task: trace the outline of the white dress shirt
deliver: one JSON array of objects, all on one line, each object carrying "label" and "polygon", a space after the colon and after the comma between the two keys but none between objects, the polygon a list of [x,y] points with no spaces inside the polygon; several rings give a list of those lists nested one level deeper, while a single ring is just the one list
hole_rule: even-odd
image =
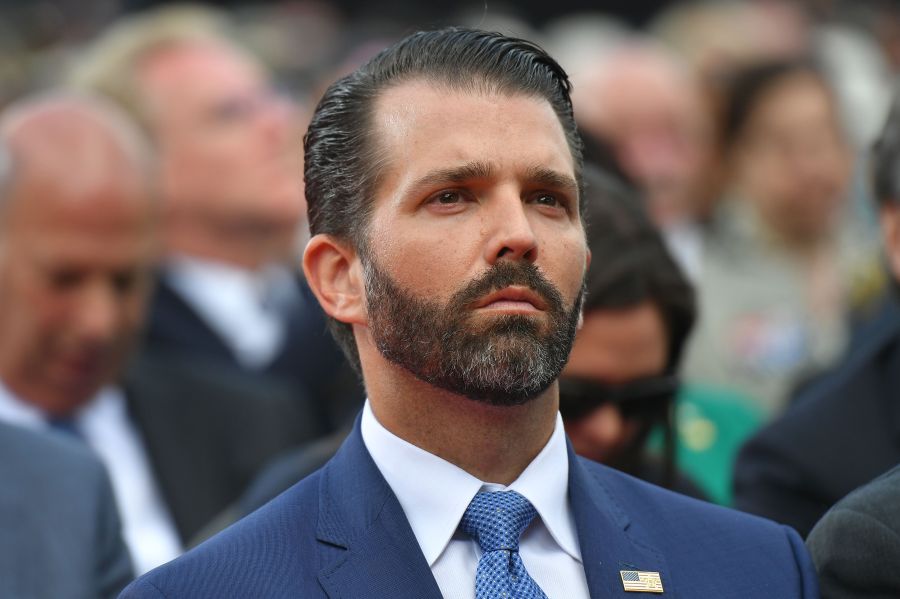
[{"label": "white dress shirt", "polygon": [[441,592],[445,599],[475,599],[475,574],[482,551],[475,540],[458,530],[459,523],[473,497],[480,491],[515,490],[531,502],[538,514],[520,538],[520,554],[527,571],[550,599],[590,599],[576,530],[568,498],[568,459],[562,420],[558,415],[555,429],[546,446],[516,480],[509,486],[483,482],[456,466],[392,434],[377,421],[367,400],[362,414],[361,429],[363,440],[375,463],[398,499]]},{"label": "white dress shirt", "polygon": [[[122,521],[122,534],[130,553],[136,574],[141,574],[180,555],[183,549],[178,534],[155,479],[139,433],[128,416],[124,396],[119,388],[108,387],[103,389],[73,417],[79,433],[104,463],[109,473],[117,505]],[[0,383],[0,420],[35,430],[50,429],[42,410],[17,398],[10,390]]]},{"label": "white dress shirt", "polygon": [[265,368],[276,356],[285,341],[286,321],[284,310],[278,310],[276,304],[285,304],[297,299],[288,296],[297,292],[288,269],[274,265],[257,271],[218,262],[179,255],[167,261],[167,279],[182,297],[223,340],[244,367],[252,369]]}]

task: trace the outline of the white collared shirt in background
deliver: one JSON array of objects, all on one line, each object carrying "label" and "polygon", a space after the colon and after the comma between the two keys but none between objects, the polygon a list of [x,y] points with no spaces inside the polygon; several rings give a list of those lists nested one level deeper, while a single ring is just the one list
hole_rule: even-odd
[{"label": "white collared shirt in background", "polygon": [[389,432],[376,419],[367,400],[362,414],[361,429],[363,440],[375,463],[398,499],[441,592],[445,599],[475,599],[475,571],[482,552],[476,541],[457,530],[461,519],[473,497],[480,491],[496,491],[515,490],[531,502],[538,514],[520,538],[520,554],[527,571],[550,599],[590,599],[574,520],[568,500],[568,457],[562,420],[558,415],[555,429],[546,446],[516,480],[508,486],[483,482],[454,465],[413,445]]},{"label": "white collared shirt in background", "polygon": [[289,268],[274,265],[256,271],[219,262],[180,255],[169,258],[166,264],[167,279],[182,297],[223,340],[244,367],[252,369],[262,369],[270,364],[283,346],[287,325],[284,310],[279,310],[272,304],[287,303],[295,299],[287,296],[298,293]]},{"label": "white collared shirt in background", "polygon": [[[125,400],[121,390],[115,387],[108,387],[103,389],[74,416],[74,422],[85,441],[101,459],[108,471],[122,522],[122,534],[131,555],[135,573],[139,575],[180,555],[183,550],[177,531],[160,492],[139,432],[128,416]],[[34,430],[50,430],[42,411],[18,398],[0,382],[0,420]]]}]

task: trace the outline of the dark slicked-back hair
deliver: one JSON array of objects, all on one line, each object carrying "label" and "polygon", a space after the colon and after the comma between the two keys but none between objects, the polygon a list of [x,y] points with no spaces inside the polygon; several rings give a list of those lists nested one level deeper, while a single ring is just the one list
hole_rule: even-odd
[{"label": "dark slicked-back hair", "polygon": [[[364,253],[366,245],[366,228],[370,218],[372,201],[387,161],[372,129],[375,101],[388,89],[410,81],[422,81],[454,91],[532,96],[549,102],[559,119],[566,136],[579,182],[581,169],[581,144],[573,116],[568,76],[556,61],[534,43],[500,34],[461,28],[448,28],[415,33],[383,51],[361,68],[330,85],[318,104],[305,137],[305,185],[311,234],[330,234]],[[332,320],[330,324],[335,337],[359,371],[359,359],[351,327]]]}]

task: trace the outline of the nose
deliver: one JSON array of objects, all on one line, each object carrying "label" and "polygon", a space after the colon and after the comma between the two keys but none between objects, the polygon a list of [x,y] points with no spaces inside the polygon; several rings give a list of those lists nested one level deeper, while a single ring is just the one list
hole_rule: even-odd
[{"label": "nose", "polygon": [[85,288],[77,317],[78,331],[81,339],[87,342],[98,345],[107,343],[115,336],[117,327],[119,308],[116,292],[110,285],[98,282]]},{"label": "nose", "polygon": [[288,97],[273,91],[267,99],[264,110],[261,111],[260,128],[264,136],[274,148],[285,148],[293,139],[293,134],[298,127],[299,113],[292,101]]},{"label": "nose", "polygon": [[527,207],[516,193],[506,192],[488,203],[489,209],[484,211],[486,221],[483,225],[489,232],[489,240],[485,247],[485,260],[492,265],[502,259],[536,261],[538,252],[536,236],[526,211]]},{"label": "nose", "polygon": [[608,447],[616,447],[622,444],[625,435],[626,423],[622,414],[616,406],[608,404],[598,408],[595,421],[597,428],[597,435]]}]

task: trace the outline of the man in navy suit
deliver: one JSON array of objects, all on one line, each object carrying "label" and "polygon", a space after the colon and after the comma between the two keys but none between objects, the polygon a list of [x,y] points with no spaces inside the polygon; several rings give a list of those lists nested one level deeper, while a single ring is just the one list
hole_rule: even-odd
[{"label": "man in navy suit", "polygon": [[557,377],[566,361],[580,317],[585,269],[589,261],[580,206],[580,142],[574,124],[567,77],[555,61],[529,42],[480,31],[447,29],[413,34],[330,87],[319,104],[306,137],[306,185],[313,236],[303,257],[306,276],[345,351],[363,372],[369,398],[356,427],[335,457],[323,468],[259,510],[177,560],[141,578],[126,590],[123,597],[466,597],[611,597],[650,592],[683,597],[817,597],[815,574],[799,537],[790,528],[679,496],[575,456],[566,441],[558,411]]}]

